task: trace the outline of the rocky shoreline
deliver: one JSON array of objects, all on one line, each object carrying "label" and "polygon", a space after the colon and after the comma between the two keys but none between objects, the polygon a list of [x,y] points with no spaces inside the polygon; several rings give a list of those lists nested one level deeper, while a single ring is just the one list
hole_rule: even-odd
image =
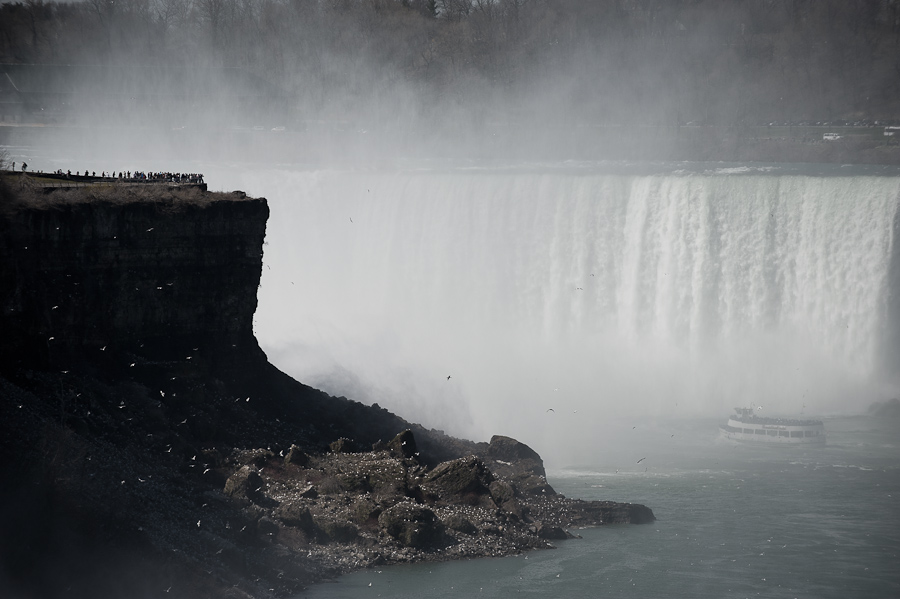
[{"label": "rocky shoreline", "polygon": [[[427,468],[418,461],[414,435],[408,430],[371,452],[342,453],[340,441],[333,444],[334,451],[310,457],[294,445],[282,461],[267,451],[246,452],[234,461],[236,465],[244,463],[227,481],[224,490],[269,536],[291,537],[283,531],[289,528],[301,548],[309,548],[307,556],[323,569],[343,573],[362,568],[388,564],[517,554],[531,549],[552,548],[552,542],[576,537],[571,528],[618,523],[646,523],[655,520],[651,510],[642,505],[572,500],[556,493],[547,482],[539,457],[527,446],[509,437],[493,436],[485,457],[470,455]],[[533,454],[536,458],[520,458],[521,454]]]},{"label": "rocky shoreline", "polygon": [[21,599],[44,597],[287,597],[307,586],[353,570],[386,564],[516,554],[572,538],[577,527],[654,521],[651,509],[637,504],[580,501],[557,494],[547,482],[541,457],[522,442],[497,435],[488,444],[456,439],[409,422],[381,408],[331,396],[297,382],[270,365],[251,332],[268,210],[265,200],[191,190],[84,189],[22,195],[4,187],[0,215],[0,391],[0,476],[0,595]]}]

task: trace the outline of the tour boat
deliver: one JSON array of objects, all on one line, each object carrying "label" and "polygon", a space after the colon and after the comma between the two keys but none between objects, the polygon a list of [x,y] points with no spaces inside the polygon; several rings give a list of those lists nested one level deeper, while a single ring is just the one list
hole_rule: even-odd
[{"label": "tour boat", "polygon": [[823,422],[818,420],[807,420],[780,418],[761,417],[755,414],[753,408],[735,408],[736,415],[732,415],[724,425],[720,425],[720,434],[725,438],[733,440],[758,443],[781,444],[825,444],[825,431]]}]

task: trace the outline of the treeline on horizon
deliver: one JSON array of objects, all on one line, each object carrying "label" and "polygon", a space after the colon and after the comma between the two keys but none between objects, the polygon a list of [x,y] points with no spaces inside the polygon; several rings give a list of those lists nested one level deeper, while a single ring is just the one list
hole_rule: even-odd
[{"label": "treeline on horizon", "polygon": [[538,122],[544,126],[641,124],[646,125],[704,124],[717,125],[819,122],[898,122],[900,111],[900,0],[87,0],[80,2],[47,2],[31,0],[0,5],[0,63],[186,67],[192,69],[235,67],[247,70],[284,90],[295,110],[309,118],[389,123],[415,119],[422,122],[464,118],[471,122]]}]

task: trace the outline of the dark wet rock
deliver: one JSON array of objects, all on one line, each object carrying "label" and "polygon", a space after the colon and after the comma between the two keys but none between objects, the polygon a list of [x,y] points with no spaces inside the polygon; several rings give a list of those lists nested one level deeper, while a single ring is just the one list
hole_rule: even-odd
[{"label": "dark wet rock", "polygon": [[503,480],[495,480],[490,483],[489,491],[494,501],[497,505],[502,507],[506,503],[514,501],[516,497],[516,488],[511,484]]},{"label": "dark wet rock", "polygon": [[561,527],[540,523],[535,526],[537,534],[540,538],[550,540],[565,540],[570,537]]},{"label": "dark wet rock", "polygon": [[418,450],[414,436],[411,430],[407,429],[396,436],[386,444],[386,449],[399,456],[405,458],[412,458],[418,454]]},{"label": "dark wet rock", "polygon": [[298,528],[311,533],[314,529],[314,522],[312,516],[308,507],[302,503],[294,501],[286,501],[278,506],[274,511],[274,516],[286,525]]},{"label": "dark wet rock", "polygon": [[338,473],[335,478],[339,491],[343,493],[360,494],[372,492],[372,487],[369,482],[367,474],[363,472]]},{"label": "dark wet rock", "polygon": [[355,450],[355,445],[352,440],[342,437],[329,444],[329,450],[333,453],[353,453]]},{"label": "dark wet rock", "polygon": [[509,437],[494,435],[485,453],[485,459],[491,469],[496,475],[505,479],[514,484],[519,496],[534,496],[553,495],[556,491],[547,483],[543,462],[539,455],[527,445]]},{"label": "dark wet rock", "polygon": [[440,464],[427,474],[422,486],[428,491],[445,500],[452,501],[461,501],[468,504],[484,504],[491,501],[489,487],[494,477],[481,460],[475,456],[469,456]]},{"label": "dark wet rock", "polygon": [[494,502],[501,510],[514,515],[519,519],[524,520],[527,518],[527,511],[517,498],[517,490],[513,485],[505,480],[496,480],[490,483],[489,491]]},{"label": "dark wet rock", "polygon": [[259,499],[262,495],[265,484],[258,472],[254,467],[248,465],[242,467],[228,478],[224,488],[224,493],[230,497],[244,497],[251,500]]},{"label": "dark wet rock", "polygon": [[356,499],[350,509],[351,516],[354,522],[361,525],[365,525],[377,520],[383,509],[372,499],[368,496],[363,496]]},{"label": "dark wet rock", "polygon": [[572,515],[580,521],[592,525],[627,523],[640,524],[650,523],[656,520],[652,510],[643,505],[639,504],[604,501],[586,501],[572,500],[571,504]]},{"label": "dark wet rock", "polygon": [[515,465],[516,470],[529,471],[535,475],[544,477],[546,475],[542,460],[538,453],[527,445],[510,437],[495,435],[491,439],[487,451],[487,456],[496,461],[510,463],[507,465]]},{"label": "dark wet rock", "polygon": [[349,543],[355,541],[359,535],[359,529],[354,524],[345,521],[323,520],[317,520],[316,523],[320,530],[327,536],[329,540],[340,543]]},{"label": "dark wet rock", "polygon": [[467,518],[459,514],[453,514],[444,521],[445,526],[450,529],[469,535],[473,535],[477,534],[478,530],[474,524]]},{"label": "dark wet rock", "polygon": [[257,529],[259,534],[265,536],[272,536],[277,534],[279,530],[279,527],[276,521],[267,516],[262,516],[257,522]]},{"label": "dark wet rock", "polygon": [[382,513],[378,519],[379,524],[384,531],[404,546],[415,548],[425,548],[437,545],[442,539],[443,525],[431,509],[407,502],[403,502],[395,505]]},{"label": "dark wet rock", "polygon": [[310,456],[302,450],[296,444],[292,444],[285,456],[284,460],[285,464],[290,464],[301,467],[306,467],[310,461]]},{"label": "dark wet rock", "polygon": [[314,485],[308,485],[303,489],[298,492],[298,495],[305,498],[314,499],[318,496],[318,492]]},{"label": "dark wet rock", "polygon": [[373,494],[377,497],[407,496],[409,492],[408,477],[408,468],[402,461],[392,458],[379,460],[363,463],[362,468],[365,472]]}]

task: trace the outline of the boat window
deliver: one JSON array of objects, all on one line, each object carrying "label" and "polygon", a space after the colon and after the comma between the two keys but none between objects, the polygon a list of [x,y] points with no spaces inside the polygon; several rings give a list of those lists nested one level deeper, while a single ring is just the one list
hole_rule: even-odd
[{"label": "boat window", "polygon": [[778,434],[779,433],[775,430],[768,430],[767,433],[768,436],[777,436]]},{"label": "boat window", "polygon": [[790,434],[791,437],[802,437],[803,435],[803,431],[791,431]]},{"label": "boat window", "polygon": [[742,432],[745,434],[753,434],[753,429],[742,429]]},{"label": "boat window", "polygon": [[779,436],[782,437],[788,437],[789,435],[788,431],[779,431]]},{"label": "boat window", "polygon": [[767,432],[763,429],[756,429],[754,434],[765,435],[766,433]]}]

